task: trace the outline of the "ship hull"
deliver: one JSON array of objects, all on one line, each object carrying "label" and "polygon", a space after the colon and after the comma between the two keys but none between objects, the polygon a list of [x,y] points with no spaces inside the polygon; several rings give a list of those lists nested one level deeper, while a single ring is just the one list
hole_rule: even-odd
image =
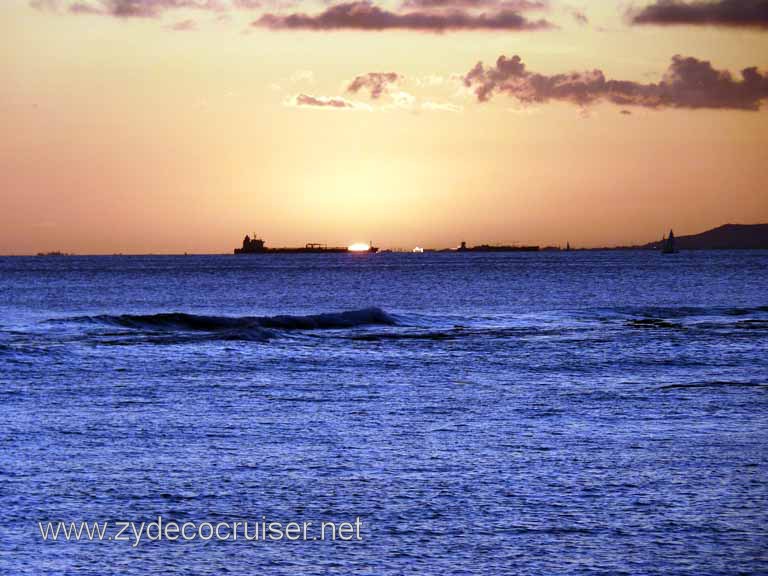
[{"label": "ship hull", "polygon": [[374,253],[378,252],[378,248],[373,247],[366,251],[351,251],[346,248],[340,247],[332,247],[330,248],[269,248],[261,250],[245,250],[241,248],[234,249],[234,254],[238,255],[243,254],[317,254],[352,253]]},{"label": "ship hull", "polygon": [[540,246],[477,246],[457,250],[457,252],[536,252],[540,251]]}]

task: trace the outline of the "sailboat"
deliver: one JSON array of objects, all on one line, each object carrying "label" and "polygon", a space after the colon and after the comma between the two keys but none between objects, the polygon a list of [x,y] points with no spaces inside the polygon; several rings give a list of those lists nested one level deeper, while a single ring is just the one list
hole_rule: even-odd
[{"label": "sailboat", "polygon": [[677,253],[675,245],[675,239],[674,235],[673,230],[670,230],[669,236],[667,238],[663,238],[662,245],[661,254],[672,254]]}]

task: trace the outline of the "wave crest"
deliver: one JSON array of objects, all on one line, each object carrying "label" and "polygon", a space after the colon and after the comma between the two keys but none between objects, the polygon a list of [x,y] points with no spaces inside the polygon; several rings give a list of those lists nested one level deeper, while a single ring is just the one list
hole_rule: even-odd
[{"label": "wave crest", "polygon": [[352,328],[367,325],[397,325],[396,320],[380,308],[373,307],[365,309],[312,315],[285,315],[258,317],[235,317],[199,315],[177,312],[142,315],[102,315],[88,318],[97,322],[120,326],[126,328],[159,331],[190,331],[213,332],[258,329],[286,330],[308,330]]}]

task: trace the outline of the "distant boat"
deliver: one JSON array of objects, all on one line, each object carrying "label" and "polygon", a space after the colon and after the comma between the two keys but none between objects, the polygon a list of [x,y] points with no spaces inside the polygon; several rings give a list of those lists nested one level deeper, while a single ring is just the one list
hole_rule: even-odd
[{"label": "distant boat", "polygon": [[[675,236],[675,250],[768,250],[768,223],[747,225],[739,224],[726,224],[694,235]],[[665,240],[657,240],[639,247],[648,249],[660,250]]]},{"label": "distant boat", "polygon": [[674,235],[673,230],[670,230],[669,236],[663,239],[661,253],[664,254],[672,254],[677,253],[675,245],[675,239]]},{"label": "distant boat", "polygon": [[465,241],[462,241],[460,245],[456,250],[458,252],[535,252],[540,250],[540,246],[520,246],[498,245],[489,245],[485,244],[477,246],[468,247]]}]

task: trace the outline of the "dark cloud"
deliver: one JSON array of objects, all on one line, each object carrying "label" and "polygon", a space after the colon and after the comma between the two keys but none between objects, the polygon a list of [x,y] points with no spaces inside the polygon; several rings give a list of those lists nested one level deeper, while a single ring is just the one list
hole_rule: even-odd
[{"label": "dark cloud", "polygon": [[542,19],[534,21],[529,20],[517,11],[504,9],[497,12],[476,14],[458,8],[445,12],[438,12],[421,10],[400,12],[394,12],[379,7],[368,1],[363,0],[334,5],[319,13],[266,14],[252,24],[256,26],[277,29],[340,30],[344,29],[376,31],[394,29],[413,30],[427,32],[442,32],[452,30],[532,30],[551,28],[552,24]]},{"label": "dark cloud", "polygon": [[443,9],[456,8],[473,9],[485,9],[492,8],[519,11],[544,10],[548,8],[549,4],[548,0],[403,0],[402,7],[406,9],[411,8],[431,10],[429,9],[434,9],[438,10]]},{"label": "dark cloud", "polygon": [[511,58],[500,56],[494,67],[485,67],[480,61],[464,78],[465,86],[473,88],[479,101],[485,102],[498,93],[505,94],[523,103],[543,103],[551,101],[564,101],[584,107],[600,101],[610,102],[623,106],[639,106],[651,108],[724,109],[759,110],[762,100],[768,98],[768,75],[760,73],[755,67],[742,69],[740,79],[734,79],[730,72],[713,68],[710,62],[678,55],[674,57],[666,73],[658,83],[645,84],[632,81],[608,80],[601,70],[551,75],[540,74],[528,71],[518,55]]},{"label": "dark cloud", "polygon": [[75,2],[69,6],[69,11],[74,14],[101,14],[102,10],[100,7],[82,2]]},{"label": "dark cloud", "polygon": [[381,95],[387,91],[389,85],[397,82],[401,77],[396,73],[391,72],[389,73],[370,73],[359,75],[351,82],[347,88],[347,92],[356,93],[363,89],[369,90],[371,99],[378,99]]},{"label": "dark cloud", "polygon": [[701,1],[657,0],[655,3],[630,13],[631,22],[635,24],[668,25],[703,25],[768,28],[768,0],[719,0]]},{"label": "dark cloud", "polygon": [[74,14],[96,14],[112,16],[120,18],[154,18],[162,16],[165,12],[173,10],[196,10],[218,12],[225,12],[232,9],[251,10],[261,7],[263,3],[258,0],[31,0],[30,5],[35,9],[58,11],[62,10]]},{"label": "dark cloud", "polygon": [[119,17],[157,17],[167,10],[180,9],[190,9],[216,11],[220,12],[226,10],[227,5],[220,0],[100,0],[103,13]]},{"label": "dark cloud", "polygon": [[[405,29],[439,32],[450,30],[531,30],[554,27],[546,20],[529,20],[520,13],[526,10],[546,9],[549,0],[404,0],[414,10],[392,11],[378,6],[370,0],[352,0],[348,2],[328,6],[325,10],[315,14],[268,12],[251,25],[275,29],[292,28],[319,30],[344,29],[372,30]],[[37,9],[83,15],[88,14],[111,16],[119,18],[158,18],[173,10],[194,10],[215,12],[222,15],[234,10],[287,10],[298,4],[293,0],[29,0],[30,6]]]},{"label": "dark cloud", "polygon": [[315,96],[304,94],[300,94],[292,99],[291,104],[301,107],[328,108],[335,109],[354,109],[357,107],[352,103],[342,98],[334,97],[329,97]]}]

